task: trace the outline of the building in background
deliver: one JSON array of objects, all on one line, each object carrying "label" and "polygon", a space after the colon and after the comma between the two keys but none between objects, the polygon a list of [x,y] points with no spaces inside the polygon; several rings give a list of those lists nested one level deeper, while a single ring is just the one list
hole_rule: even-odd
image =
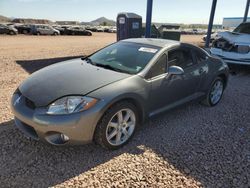
[{"label": "building in background", "polygon": [[[225,17],[227,18],[223,18],[223,22],[222,25],[223,29],[228,29],[230,30],[236,28],[239,24],[243,22],[243,17]],[[250,21],[250,17],[248,17],[247,21]]]},{"label": "building in background", "polygon": [[21,18],[16,18],[12,20],[12,23],[29,24],[52,24],[52,21],[45,19],[37,19]]}]

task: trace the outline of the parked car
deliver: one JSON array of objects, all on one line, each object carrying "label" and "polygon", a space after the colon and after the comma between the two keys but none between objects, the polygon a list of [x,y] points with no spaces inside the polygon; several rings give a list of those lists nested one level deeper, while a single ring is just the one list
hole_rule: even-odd
[{"label": "parked car", "polygon": [[44,24],[35,24],[37,25],[32,25],[31,28],[32,34],[39,35],[60,35],[60,31],[57,30],[52,27],[52,26]]},{"label": "parked car", "polygon": [[27,34],[31,33],[31,25],[15,25],[15,27],[18,31],[18,33],[23,34]]},{"label": "parked car", "polygon": [[86,29],[92,32],[97,32],[97,28],[95,27],[90,27],[88,28]]},{"label": "parked car", "polygon": [[7,34],[14,35],[18,34],[18,33],[17,29],[12,26],[8,26],[3,24],[0,24],[0,34]]},{"label": "parked car", "polygon": [[53,145],[76,144],[81,144],[93,141],[108,149],[117,149],[129,141],[139,126],[149,118],[153,116],[192,100],[198,100],[209,106],[216,106],[221,99],[227,84],[229,72],[227,65],[219,58],[211,56],[201,48],[188,44],[162,39],[151,39],[140,38],[123,40],[108,46],[87,57],[75,59],[52,65],[34,73],[20,85],[13,95],[11,105],[15,118],[16,126],[27,136],[37,140],[43,140]]},{"label": "parked car", "polygon": [[92,36],[92,32],[88,30],[86,30],[82,27],[70,27],[66,29],[65,30],[65,34],[70,35],[81,35]]},{"label": "parked car", "polygon": [[108,30],[110,31],[108,32],[113,33],[117,33],[117,29],[116,28],[112,28]]},{"label": "parked car", "polygon": [[60,35],[65,35],[65,28],[66,28],[68,27],[57,26],[59,25],[56,25],[52,26],[52,27],[60,32]]},{"label": "parked car", "polygon": [[216,39],[213,43],[211,50],[210,50],[213,55],[216,55],[222,58],[226,62],[230,64],[235,64],[250,65],[250,22],[240,24],[233,32],[222,32],[218,34],[218,39]]},{"label": "parked car", "polygon": [[107,27],[103,29],[103,32],[105,32],[109,33],[110,32],[110,28]]},{"label": "parked car", "polygon": [[104,28],[100,27],[97,27],[96,33],[97,32],[104,32]]}]

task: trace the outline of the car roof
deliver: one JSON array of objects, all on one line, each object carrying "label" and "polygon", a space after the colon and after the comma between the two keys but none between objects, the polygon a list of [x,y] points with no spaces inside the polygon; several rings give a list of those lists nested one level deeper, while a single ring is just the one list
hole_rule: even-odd
[{"label": "car roof", "polygon": [[126,39],[121,41],[136,43],[144,44],[149,45],[151,45],[163,48],[164,47],[170,47],[174,45],[178,45],[182,44],[178,41],[170,40],[163,39],[147,38],[133,38],[129,39]]}]

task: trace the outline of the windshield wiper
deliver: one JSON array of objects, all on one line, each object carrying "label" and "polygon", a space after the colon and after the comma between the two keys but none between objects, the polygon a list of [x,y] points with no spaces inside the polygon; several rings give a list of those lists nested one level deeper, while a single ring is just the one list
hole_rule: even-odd
[{"label": "windshield wiper", "polygon": [[88,57],[86,57],[81,60],[85,60],[88,64],[89,63],[93,65],[95,65],[94,61],[93,63],[92,60]]},{"label": "windshield wiper", "polygon": [[84,60],[88,63],[90,63],[90,64],[95,66],[100,67],[111,70],[118,72],[127,73],[127,74],[131,74],[132,73],[116,68],[111,66],[107,64],[102,64],[93,62],[89,57],[86,57],[81,59]]},{"label": "windshield wiper", "polygon": [[113,67],[107,64],[100,64],[97,63],[93,64],[93,65],[107,69],[115,71],[125,73],[129,73],[126,71],[124,71],[120,69]]}]

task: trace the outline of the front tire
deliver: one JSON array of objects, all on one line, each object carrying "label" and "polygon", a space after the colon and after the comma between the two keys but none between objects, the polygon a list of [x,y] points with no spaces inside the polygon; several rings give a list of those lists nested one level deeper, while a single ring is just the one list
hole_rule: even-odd
[{"label": "front tire", "polygon": [[208,94],[207,92],[206,98],[201,102],[204,104],[211,107],[217,105],[220,101],[223,95],[224,90],[225,86],[225,84],[222,78],[221,77],[217,77],[213,82],[210,88]]},{"label": "front tire", "polygon": [[132,137],[133,136],[138,124],[139,119],[136,107],[131,103],[129,102],[120,102],[111,107],[103,116],[97,125],[95,132],[94,137],[95,142],[103,147],[103,148],[108,149],[114,150],[119,148],[128,143],[129,141]]}]

